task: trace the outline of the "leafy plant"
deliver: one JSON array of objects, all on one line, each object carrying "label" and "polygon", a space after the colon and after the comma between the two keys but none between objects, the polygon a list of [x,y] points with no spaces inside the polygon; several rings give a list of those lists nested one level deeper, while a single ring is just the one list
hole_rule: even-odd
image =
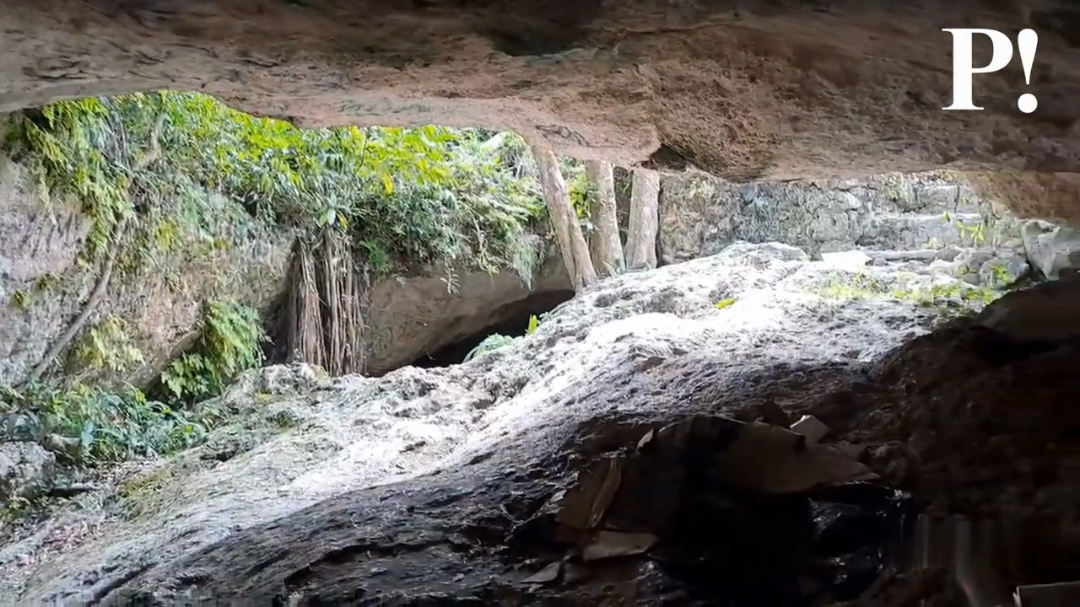
[{"label": "leafy plant", "polygon": [[162,403],[149,400],[142,392],[129,386],[119,393],[111,393],[85,386],[63,389],[34,385],[19,391],[8,390],[4,397],[23,410],[32,412],[40,419],[41,431],[73,439],[78,453],[70,454],[85,464],[164,455],[193,446],[204,440],[207,432],[216,422],[216,412],[207,408],[199,415],[176,410]]},{"label": "leafy plant", "polygon": [[568,188],[571,201],[579,221],[588,222],[591,215],[591,210],[592,204],[597,195],[597,187],[588,178],[586,173],[582,170],[576,170],[570,182]]},{"label": "leafy plant", "polygon": [[[510,345],[514,343],[519,338],[498,334],[492,334],[487,337],[477,346],[468,352],[462,362],[468,362],[475,359]],[[532,335],[538,330],[541,322],[539,318],[535,315],[531,315],[526,330],[526,335]]]},{"label": "leafy plant", "polygon": [[729,297],[721,300],[716,303],[715,306],[716,309],[721,310],[729,307],[735,304],[737,300],[733,297]]},{"label": "leafy plant", "polygon": [[960,233],[961,239],[967,238],[976,246],[980,245],[986,241],[986,225],[984,221],[974,225],[967,225],[962,222],[958,222],[957,227]]},{"label": "leafy plant", "polygon": [[462,362],[468,362],[476,359],[514,343],[516,338],[500,334],[492,334],[486,338],[477,346],[468,352]]},{"label": "leafy plant", "polygon": [[161,381],[173,398],[182,401],[192,402],[217,395],[239,372],[259,366],[264,358],[262,346],[267,339],[257,310],[235,301],[211,301],[200,324],[200,336],[193,351],[172,362],[162,374]]},{"label": "leafy plant", "polygon": [[11,305],[20,310],[27,310],[31,307],[33,300],[31,293],[27,290],[23,289],[18,289],[12,293],[11,301]]},{"label": "leafy plant", "polygon": [[129,371],[145,363],[144,355],[135,343],[131,334],[132,330],[128,322],[116,315],[111,315],[86,331],[85,337],[75,344],[68,366],[75,368],[102,370],[117,372]]}]

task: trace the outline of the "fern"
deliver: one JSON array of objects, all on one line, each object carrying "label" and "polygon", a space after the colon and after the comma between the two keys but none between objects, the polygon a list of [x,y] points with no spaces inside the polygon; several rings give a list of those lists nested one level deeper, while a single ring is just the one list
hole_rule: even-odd
[{"label": "fern", "polygon": [[486,338],[477,346],[468,352],[462,362],[469,362],[502,348],[513,344],[516,340],[516,338],[499,334],[492,334]]}]

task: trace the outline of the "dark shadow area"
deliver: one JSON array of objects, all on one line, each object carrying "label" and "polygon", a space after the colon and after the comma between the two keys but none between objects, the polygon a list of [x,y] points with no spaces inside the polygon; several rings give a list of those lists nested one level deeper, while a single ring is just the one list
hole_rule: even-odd
[{"label": "dark shadow area", "polygon": [[491,320],[483,329],[415,360],[410,366],[422,368],[442,367],[461,363],[467,354],[492,334],[500,334],[513,337],[526,335],[531,315],[539,317],[572,298],[575,292],[567,290],[536,293],[524,299],[497,308],[488,315]]}]

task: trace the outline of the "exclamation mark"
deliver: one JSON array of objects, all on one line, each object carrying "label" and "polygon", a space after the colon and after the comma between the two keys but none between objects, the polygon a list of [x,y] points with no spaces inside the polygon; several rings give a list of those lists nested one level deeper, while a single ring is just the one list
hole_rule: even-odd
[{"label": "exclamation mark", "polygon": [[[1025,29],[1019,32],[1017,40],[1017,44],[1025,76],[1025,81],[1030,87],[1031,81],[1031,71],[1038,43],[1038,35],[1033,29]],[[1025,93],[1018,98],[1018,108],[1024,113],[1029,114],[1035,111],[1038,106],[1037,98],[1032,93]]]}]

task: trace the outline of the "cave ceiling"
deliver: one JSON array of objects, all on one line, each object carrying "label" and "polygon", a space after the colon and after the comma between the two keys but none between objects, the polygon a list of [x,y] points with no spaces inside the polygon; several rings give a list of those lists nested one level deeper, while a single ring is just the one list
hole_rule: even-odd
[{"label": "cave ceiling", "polygon": [[[861,0],[411,0],[0,0],[0,113],[60,99],[165,88],[203,91],[254,114],[285,118],[300,126],[433,124],[510,129],[545,140],[567,155],[663,168],[688,164],[732,180],[856,177],[872,173],[950,168],[965,171],[1007,171],[1004,179],[989,179],[1007,205],[1026,215],[1080,222],[1080,210],[1074,209],[1080,164],[1077,116],[1080,111],[1080,7],[1066,1],[958,0],[953,2]],[[984,112],[942,111],[952,100],[952,40],[943,27],[994,27],[1013,38],[1025,27],[1040,33],[1029,84],[1018,58],[999,72],[974,76],[974,98]],[[990,62],[990,39],[978,37],[975,46],[975,66]],[[1029,115],[1016,109],[1022,93],[1036,94],[1040,107]]]}]

